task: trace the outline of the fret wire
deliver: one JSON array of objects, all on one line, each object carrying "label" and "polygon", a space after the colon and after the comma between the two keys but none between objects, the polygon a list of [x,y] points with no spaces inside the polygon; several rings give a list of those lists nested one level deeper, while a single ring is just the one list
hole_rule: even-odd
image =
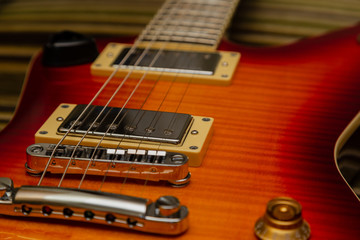
[{"label": "fret wire", "polygon": [[[214,34],[221,34],[221,30],[217,29],[205,28],[196,27],[192,26],[179,26],[178,28],[178,32],[189,32],[194,33],[209,34],[213,35]],[[164,31],[174,31],[174,26],[172,25],[168,25],[165,29]],[[159,29],[159,27],[153,25],[151,29],[149,30],[151,31],[155,30],[155,31]]]},{"label": "fret wire", "polygon": [[[172,36],[170,39],[170,40],[166,37],[158,36],[158,41],[173,41],[177,42],[194,43],[200,44],[202,43],[206,45],[213,45],[217,43],[217,41],[215,40],[211,40],[198,38],[184,37],[178,37]],[[151,37],[150,35],[149,38],[146,38],[145,36],[144,40],[148,40],[152,38]]]},{"label": "fret wire", "polygon": [[[235,8],[235,5],[239,0],[227,0],[223,1],[219,0],[215,1],[189,0],[174,0],[169,2],[169,5],[162,11],[157,14],[155,20],[150,23],[148,28],[143,32],[145,40],[153,36],[153,30],[158,29],[157,26],[165,18],[169,18],[170,14],[172,20],[167,23],[164,29],[160,31],[159,41],[165,41],[163,36],[168,35],[168,30],[172,30],[172,25],[181,26],[180,33],[176,33],[177,36],[173,36],[170,41],[211,45],[215,46],[219,43],[222,36]],[[210,34],[205,31],[193,31],[192,29],[194,26],[198,28],[207,28],[213,30]],[[175,4],[178,8],[174,9]],[[201,38],[197,40],[194,38]],[[215,35],[210,37],[209,35]]]},{"label": "fret wire", "polygon": [[204,5],[221,6],[228,6],[232,5],[233,0],[227,1],[216,1],[202,0],[193,1],[189,0],[184,0],[181,2],[188,4],[200,4]]},{"label": "fret wire", "polygon": [[[221,28],[221,24],[212,23],[206,22],[195,22],[188,20],[183,20],[179,21],[173,20],[171,22],[170,20],[168,25],[170,25],[171,26],[177,24],[175,23],[179,23],[179,25],[184,27],[193,26],[201,28],[205,28],[209,29],[218,30]],[[156,26],[158,26],[158,24],[153,24]]]},{"label": "fret wire", "polygon": [[228,9],[231,8],[231,5],[225,5],[227,6],[222,5],[218,5],[202,4],[197,4],[183,3],[180,8],[176,9],[178,10],[182,10],[187,9],[192,10],[196,9],[199,10],[212,11],[217,11],[212,13],[222,13],[227,12]]},{"label": "fret wire", "polygon": [[194,7],[188,7],[184,6],[182,9],[178,9],[175,13],[175,14],[179,14],[186,13],[182,15],[186,16],[185,17],[189,15],[200,16],[210,17],[215,18],[222,18],[228,14],[228,8],[222,8],[224,9],[218,8],[210,8],[202,7],[200,10],[200,7],[197,11],[197,8],[193,6]]},{"label": "fret wire", "polygon": [[[227,16],[225,16],[221,18],[212,17],[206,16],[188,15],[187,18],[181,17],[176,16],[178,15],[172,15],[171,17],[173,22],[174,20],[181,21],[189,21],[194,23],[194,22],[193,18],[197,18],[196,20],[200,22],[209,23],[218,24],[219,28],[220,27],[224,25],[224,18]],[[159,20],[162,21],[161,17]]]},{"label": "fret wire", "polygon": [[[181,30],[174,33],[170,30],[162,30],[159,35],[162,36],[166,36],[170,35],[177,36],[181,36],[196,37],[206,39],[217,39],[217,37],[212,34],[200,33],[196,32],[182,31]],[[156,34],[156,30],[150,30],[147,35],[152,35]]]},{"label": "fret wire", "polygon": [[[222,24],[224,23],[224,18],[226,18],[227,14],[215,15],[205,13],[199,14],[194,10],[195,11],[185,11],[187,10],[182,11],[182,10],[178,12],[180,13],[172,14],[173,19],[174,18],[178,18],[178,19],[182,18],[183,19],[197,17],[195,18],[203,19],[209,21],[216,22]],[[181,12],[187,12],[185,13],[187,14],[182,14],[181,18],[177,16],[181,14]],[[167,16],[167,15],[168,14],[164,15]]]}]

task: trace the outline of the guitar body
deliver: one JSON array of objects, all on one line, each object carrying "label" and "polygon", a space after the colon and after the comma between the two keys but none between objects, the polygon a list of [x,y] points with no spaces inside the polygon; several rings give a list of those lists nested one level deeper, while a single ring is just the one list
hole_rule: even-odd
[{"label": "guitar body", "polygon": [[[163,195],[175,195],[189,208],[190,229],[176,239],[255,239],[254,224],[258,218],[264,214],[267,202],[274,197],[283,196],[292,197],[301,203],[304,217],[310,225],[312,239],[357,239],[360,235],[360,204],[339,174],[333,161],[333,149],[337,138],[350,120],[360,109],[360,45],[357,39],[360,29],[358,25],[323,37],[306,40],[293,45],[267,49],[243,47],[224,42],[219,46],[221,50],[240,51],[242,56],[230,86],[215,86],[196,84],[145,81],[126,107],[179,112],[215,118],[214,133],[202,166],[190,169],[192,176],[191,183],[183,188],[172,188],[161,182],[157,183],[129,180],[124,184],[122,179],[107,178],[101,190],[153,199]],[[37,185],[39,178],[27,175],[24,166],[26,160],[25,149],[34,142],[34,134],[57,106],[61,103],[87,104],[107,78],[91,76],[89,65],[60,68],[46,68],[42,66],[40,53],[33,60],[28,74],[19,106],[13,120],[0,135],[0,167],[1,177],[11,177],[16,185]],[[18,218],[0,216],[0,239],[7,239],[141,239],[169,238],[161,236],[96,224],[22,217]],[[136,79],[130,79],[111,105],[120,107],[136,83]],[[114,79],[95,104],[104,105],[120,79]],[[102,177],[87,177],[83,186],[86,189],[99,189]],[[80,178],[76,176],[66,176],[63,187],[76,187]],[[46,176],[43,184],[56,186],[59,180],[57,176]],[[161,105],[167,89],[171,90]],[[147,93],[152,89],[150,97],[146,99]],[[99,48],[103,47],[104,43],[99,43]]]}]

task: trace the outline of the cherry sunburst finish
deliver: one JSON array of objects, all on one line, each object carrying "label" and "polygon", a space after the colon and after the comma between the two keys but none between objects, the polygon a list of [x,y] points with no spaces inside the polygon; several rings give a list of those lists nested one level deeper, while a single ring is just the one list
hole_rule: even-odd
[{"label": "cherry sunburst finish", "polygon": [[[243,47],[227,42],[221,42],[220,50],[241,51],[242,57],[230,86],[214,86],[188,83],[144,81],[127,107],[140,108],[149,90],[154,89],[142,108],[166,111],[175,111],[214,118],[214,134],[201,168],[191,168],[192,180],[188,186],[180,189],[170,187],[165,184],[131,180],[124,184],[116,178],[108,178],[100,190],[154,199],[162,195],[175,195],[189,208],[190,228],[175,239],[255,239],[254,230],[255,221],[264,213],[267,201],[278,196],[289,196],[299,201],[303,207],[303,216],[311,226],[311,239],[357,239],[360,235],[360,205],[337,171],[333,158],[333,150],[337,137],[359,110],[360,102],[360,45],[357,39],[360,30],[358,26],[324,36],[303,41],[292,45],[268,49]],[[90,64],[63,68],[48,68],[41,65],[41,52],[33,59],[14,119],[0,134],[0,167],[1,177],[13,178],[15,186],[26,185],[36,185],[39,179],[26,174],[24,166],[26,161],[25,150],[34,140],[34,134],[57,106],[61,103],[87,104],[106,78],[90,75]],[[0,239],[7,239],[126,239],[166,239],[170,237],[143,233],[114,227],[63,220],[58,221],[38,218],[22,217],[17,218],[0,216]],[[121,106],[136,83],[136,79],[131,79],[111,105]],[[115,77],[95,104],[103,105],[120,79]],[[89,177],[82,186],[87,189],[98,189],[103,178]],[[63,187],[76,187],[80,179],[75,176],[66,176]],[[57,185],[58,178],[51,176],[45,178],[45,185]],[[170,93],[160,105],[168,88]],[[100,42],[99,49],[105,45]]]}]

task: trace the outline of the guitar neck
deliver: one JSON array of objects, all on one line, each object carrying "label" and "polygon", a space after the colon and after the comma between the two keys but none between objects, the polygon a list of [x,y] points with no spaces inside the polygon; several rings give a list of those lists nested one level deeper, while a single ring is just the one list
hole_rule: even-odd
[{"label": "guitar neck", "polygon": [[232,17],[239,0],[215,0],[211,1],[203,0],[168,0],[157,13],[141,34],[138,39],[139,42],[164,42],[180,44],[200,46],[211,49],[216,49]]}]

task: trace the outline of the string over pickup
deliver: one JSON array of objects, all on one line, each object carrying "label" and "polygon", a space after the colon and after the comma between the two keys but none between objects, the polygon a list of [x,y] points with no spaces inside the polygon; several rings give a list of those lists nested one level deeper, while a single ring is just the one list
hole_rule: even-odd
[{"label": "string over pickup", "polygon": [[[80,141],[83,146],[97,146],[100,141],[102,147],[110,148],[137,149],[141,149],[181,153],[188,157],[190,167],[199,167],[201,164],[209,145],[213,130],[214,119],[210,117],[200,116],[193,116],[188,114],[158,111],[135,109],[123,109],[115,107],[105,107],[92,105],[85,111],[86,105],[64,104],[60,104],[57,108],[35,134],[35,143],[49,143],[56,144],[61,140],[64,135],[68,134],[61,144],[72,145],[77,145]],[[77,119],[81,113],[82,117],[77,121]]]},{"label": "string over pickup", "polygon": [[63,219],[97,223],[129,228],[135,230],[146,232],[169,235],[176,235],[185,231],[188,227],[188,210],[186,206],[180,205],[178,198],[171,196],[163,196],[153,202],[148,199],[110,193],[77,189],[36,186],[24,186],[14,189],[12,180],[8,178],[0,178],[0,214],[14,216],[22,216]]},{"label": "string over pickup", "polygon": [[80,146],[76,148],[72,145],[60,145],[56,148],[56,144],[40,143],[31,145],[27,149],[27,161],[26,168],[28,172],[33,175],[41,175],[53,152],[55,153],[47,170],[49,173],[62,174],[70,160],[71,162],[66,174],[83,174],[96,175],[102,175],[107,174],[108,176],[125,177],[137,179],[144,179],[152,181],[159,181],[163,180],[167,181],[174,186],[184,186],[188,184],[191,176],[188,169],[188,158],[183,154],[171,152],[151,150],[112,148]]}]

